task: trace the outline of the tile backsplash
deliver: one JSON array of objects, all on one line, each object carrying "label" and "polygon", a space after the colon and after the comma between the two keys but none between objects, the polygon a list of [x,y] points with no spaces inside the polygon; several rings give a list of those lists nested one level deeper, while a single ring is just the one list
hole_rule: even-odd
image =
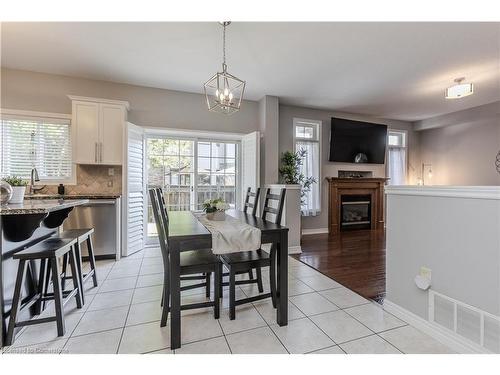
[{"label": "tile backsplash", "polygon": [[[65,185],[65,194],[108,194],[113,195],[122,193],[122,166],[86,165],[76,165],[77,181],[77,185]],[[46,194],[57,194],[57,186],[52,185],[48,185],[39,193]],[[109,173],[109,169],[113,169],[114,174],[110,177]]]}]

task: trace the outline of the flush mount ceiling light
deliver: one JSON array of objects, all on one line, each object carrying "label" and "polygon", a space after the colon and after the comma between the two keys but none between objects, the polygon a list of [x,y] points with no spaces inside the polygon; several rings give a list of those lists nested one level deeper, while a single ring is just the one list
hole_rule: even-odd
[{"label": "flush mount ceiling light", "polygon": [[225,22],[220,22],[223,28],[223,55],[222,72],[218,72],[211,77],[204,85],[204,90],[208,108],[211,111],[227,114],[231,114],[238,111],[240,108],[246,82],[232,75],[227,71],[225,45],[226,27],[230,24],[229,20]]},{"label": "flush mount ceiling light", "polygon": [[445,98],[448,99],[457,99],[465,97],[473,94],[473,84],[471,83],[461,83],[464,81],[465,77],[461,77],[454,80],[456,84],[446,89]]}]

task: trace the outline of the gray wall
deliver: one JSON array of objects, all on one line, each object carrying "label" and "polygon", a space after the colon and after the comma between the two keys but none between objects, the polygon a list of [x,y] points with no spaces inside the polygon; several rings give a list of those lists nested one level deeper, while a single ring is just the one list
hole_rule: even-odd
[{"label": "gray wall", "polygon": [[261,133],[261,138],[260,151],[261,155],[260,172],[260,182],[261,186],[265,186],[267,184],[274,184],[278,182],[279,176],[278,168],[279,158],[278,148],[279,130],[279,99],[275,96],[269,96],[265,95],[259,102],[259,126]]},{"label": "gray wall", "polygon": [[360,166],[356,164],[333,163],[328,161],[329,155],[329,142],[331,117],[340,117],[354,120],[374,122],[387,125],[392,129],[408,130],[409,174],[409,183],[415,183],[416,179],[414,168],[418,171],[419,160],[418,153],[418,134],[412,131],[412,123],[401,121],[376,118],[367,116],[299,107],[280,105],[279,112],[279,155],[287,150],[293,150],[293,117],[322,121],[321,168],[321,176],[322,194],[321,203],[322,207],[320,215],[313,217],[302,217],[302,223],[303,229],[312,229],[327,228],[328,224],[328,185],[325,177],[336,177],[338,169],[349,170],[353,170],[358,169],[372,171],[375,177],[385,177],[385,165],[373,165],[367,164]]},{"label": "gray wall", "polygon": [[[490,110],[485,111],[486,106],[482,106],[420,122],[415,125],[419,127],[439,124],[443,127],[420,131],[420,139],[421,157],[423,162],[432,164],[433,173],[432,184],[441,185],[500,185],[500,174],[496,171],[495,164],[496,155],[500,150],[500,116]],[[488,108],[499,111],[500,107],[500,102],[495,102],[493,108],[490,104]]]},{"label": "gray wall", "polygon": [[129,101],[131,106],[128,119],[136,125],[225,132],[248,133],[259,129],[258,108],[258,102],[246,101],[242,103],[242,108],[239,112],[229,116],[208,112],[204,95],[175,91],[85,79],[63,76],[7,69],[1,69],[1,108],[62,113],[71,113],[71,102],[68,98],[67,94]]},{"label": "gray wall", "polygon": [[500,315],[500,238],[498,229],[500,225],[500,200],[496,200],[419,196],[401,196],[388,194],[387,199],[387,252],[386,257],[387,299],[427,320],[428,294],[415,286],[414,279],[422,266],[432,269],[432,289],[438,292],[496,315]]}]

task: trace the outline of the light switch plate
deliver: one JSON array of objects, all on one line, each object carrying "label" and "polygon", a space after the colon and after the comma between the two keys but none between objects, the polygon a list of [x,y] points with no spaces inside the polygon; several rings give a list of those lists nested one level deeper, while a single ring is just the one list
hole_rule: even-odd
[{"label": "light switch plate", "polygon": [[114,176],[114,168],[108,168],[108,176]]}]

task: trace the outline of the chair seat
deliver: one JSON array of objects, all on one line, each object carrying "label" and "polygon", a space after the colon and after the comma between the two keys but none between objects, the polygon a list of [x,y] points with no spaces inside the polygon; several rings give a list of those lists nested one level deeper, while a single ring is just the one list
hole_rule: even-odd
[{"label": "chair seat", "polygon": [[236,253],[223,254],[222,257],[224,261],[230,264],[243,263],[252,262],[265,261],[270,259],[269,254],[261,249],[255,251],[235,252]]},{"label": "chair seat", "polygon": [[38,259],[56,256],[58,257],[64,254],[70,250],[70,247],[76,243],[76,238],[65,238],[53,237],[42,241],[26,249],[16,253],[13,256],[14,259],[23,259],[27,260],[34,259]]},{"label": "chair seat", "polygon": [[63,238],[81,238],[85,239],[89,236],[94,233],[94,228],[83,228],[81,229],[73,229],[65,230],[60,233],[58,237]]},{"label": "chair seat", "polygon": [[180,253],[180,262],[181,268],[186,267],[205,265],[205,264],[210,265],[218,263],[218,259],[216,255],[214,255],[211,249],[204,249],[200,250],[186,251]]}]

